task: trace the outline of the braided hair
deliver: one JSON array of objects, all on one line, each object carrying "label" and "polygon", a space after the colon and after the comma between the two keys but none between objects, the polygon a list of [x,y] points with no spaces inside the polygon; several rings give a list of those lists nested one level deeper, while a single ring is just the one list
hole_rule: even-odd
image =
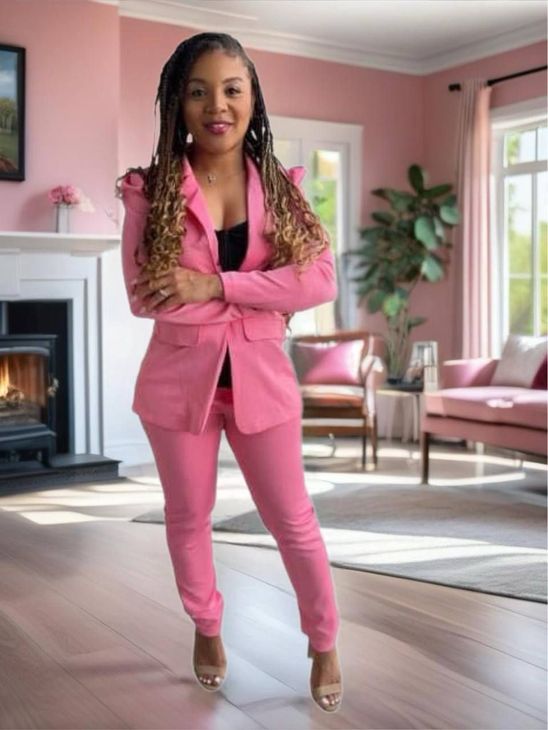
[{"label": "braided hair", "polygon": [[269,212],[274,226],[263,232],[272,249],[272,255],[267,267],[274,268],[294,262],[298,273],[330,245],[328,234],[298,187],[294,184],[273,152],[273,139],[255,66],[237,40],[228,34],[205,32],[193,36],[180,43],[162,69],[155,105],[160,102],[160,133],[156,151],[148,168],[132,167],[116,179],[115,196],[122,198],[121,181],[129,173],[138,172],[144,180],[143,191],[150,205],[142,241],[147,255],[143,268],[155,279],[178,265],[186,231],[186,199],[181,193],[182,160],[186,158],[188,132],[186,128],[181,101],[193,64],[203,53],[221,50],[232,56],[239,56],[248,70],[255,100],[254,111],[244,138],[244,150],[252,159],[260,172],[265,196],[265,207]]}]

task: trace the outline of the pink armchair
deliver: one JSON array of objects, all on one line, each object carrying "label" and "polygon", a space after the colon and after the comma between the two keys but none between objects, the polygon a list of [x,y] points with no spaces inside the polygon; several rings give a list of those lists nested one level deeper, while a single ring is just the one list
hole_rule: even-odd
[{"label": "pink armchair", "polygon": [[545,387],[524,387],[492,385],[491,381],[499,360],[498,358],[475,358],[445,361],[442,365],[440,377],[440,390],[424,393],[423,409],[421,421],[421,461],[422,483],[427,484],[429,476],[429,438],[431,434],[477,441],[522,452],[547,456],[548,392]]}]

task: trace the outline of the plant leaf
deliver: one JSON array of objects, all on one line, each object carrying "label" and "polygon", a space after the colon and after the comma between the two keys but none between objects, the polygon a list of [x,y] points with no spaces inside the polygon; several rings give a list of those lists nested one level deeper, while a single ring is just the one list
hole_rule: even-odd
[{"label": "plant leaf", "polygon": [[369,280],[377,274],[378,267],[378,263],[374,263],[376,264],[371,265],[367,271],[365,273],[362,280],[365,281]]},{"label": "plant leaf", "polygon": [[408,169],[408,178],[411,185],[417,193],[421,194],[424,189],[425,174],[423,169],[417,164],[412,164]]},{"label": "plant leaf", "polygon": [[385,298],[383,304],[383,311],[386,316],[392,317],[398,314],[401,309],[404,305],[404,303],[398,294],[394,293]]},{"label": "plant leaf", "polygon": [[385,232],[385,228],[380,226],[376,226],[372,227],[367,227],[360,230],[360,237],[366,241],[366,242],[375,244],[381,235],[382,236]]},{"label": "plant leaf", "polygon": [[418,316],[414,317],[410,317],[408,321],[409,327],[410,329],[414,327],[418,326],[426,322],[428,318],[421,316]]},{"label": "plant leaf", "polygon": [[433,220],[434,224],[434,229],[437,236],[443,241],[445,230],[444,232],[444,227],[442,222],[441,221],[438,216],[434,216]]},{"label": "plant leaf", "polygon": [[424,260],[421,267],[421,273],[430,281],[434,282],[440,280],[443,276],[443,268],[437,259],[433,256],[429,255]]},{"label": "plant leaf", "polygon": [[438,247],[439,243],[435,231],[434,223],[432,218],[428,216],[421,216],[415,220],[414,231],[415,237],[425,245],[427,249],[432,250]]},{"label": "plant leaf", "polygon": [[427,198],[432,198],[440,196],[445,194],[451,191],[453,186],[450,184],[444,184],[423,190],[423,196]]},{"label": "plant leaf", "polygon": [[442,220],[446,223],[450,225],[455,225],[459,223],[460,219],[459,211],[456,207],[445,205],[440,206],[440,216]]},{"label": "plant leaf", "polygon": [[384,211],[376,211],[371,214],[371,216],[375,221],[389,225],[393,223],[395,219],[391,213]]},{"label": "plant leaf", "polygon": [[367,308],[370,313],[374,313],[380,310],[386,295],[384,291],[377,290],[368,298],[367,303]]},{"label": "plant leaf", "polygon": [[407,212],[410,205],[415,201],[414,197],[410,194],[404,191],[393,190],[387,189],[386,193],[390,202],[391,206],[398,212]]}]

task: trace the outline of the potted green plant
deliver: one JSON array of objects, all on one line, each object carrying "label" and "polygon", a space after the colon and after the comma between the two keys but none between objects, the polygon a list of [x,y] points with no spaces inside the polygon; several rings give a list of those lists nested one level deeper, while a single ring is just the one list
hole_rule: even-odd
[{"label": "potted green plant", "polygon": [[443,184],[430,188],[426,188],[427,174],[419,164],[412,164],[408,169],[408,178],[413,192],[384,188],[373,189],[372,194],[390,203],[391,211],[375,211],[370,215],[377,225],[360,229],[360,238],[365,241],[363,246],[352,253],[359,258],[356,268],[358,276],[350,280],[358,283],[357,291],[360,303],[365,299],[370,314],[381,310],[387,322],[388,333],[385,337],[389,382],[399,382],[404,375],[409,355],[409,333],[428,319],[422,316],[409,316],[410,295],[420,280],[435,282],[443,278],[452,243],[445,240],[446,230],[458,225],[460,217],[455,194],[450,194],[453,185]]}]

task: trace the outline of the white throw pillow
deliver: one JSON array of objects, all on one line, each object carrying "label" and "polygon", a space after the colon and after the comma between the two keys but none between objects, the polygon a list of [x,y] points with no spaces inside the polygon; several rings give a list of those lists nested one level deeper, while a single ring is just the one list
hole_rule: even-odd
[{"label": "white throw pillow", "polygon": [[548,338],[510,334],[504,346],[503,351],[492,378],[491,384],[496,385],[530,387],[537,371],[547,353]]}]

